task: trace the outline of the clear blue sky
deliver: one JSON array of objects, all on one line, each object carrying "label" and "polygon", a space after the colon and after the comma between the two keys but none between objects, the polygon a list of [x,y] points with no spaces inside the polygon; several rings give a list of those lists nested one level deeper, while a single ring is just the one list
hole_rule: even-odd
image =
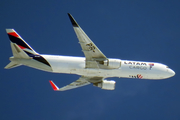
[{"label": "clear blue sky", "polygon": [[[0,77],[0,119],[3,120],[77,120],[83,119],[88,120],[154,120],[180,120],[180,114],[180,63],[179,47],[180,41],[180,1],[178,0],[123,0],[104,0],[102,1],[92,0],[25,0],[0,0],[0,30],[1,42],[0,46],[1,50]],[[81,27],[107,57],[133,60],[152,61],[164,63],[174,70],[176,73],[175,77],[160,81],[140,80],[136,79],[112,78],[117,81],[116,88],[114,91],[110,91],[102,90],[91,85],[73,90],[62,92],[54,92],[49,84],[49,80],[53,80],[59,87],[67,85],[80,77],[76,75],[58,74],[50,73],[23,66],[8,70],[3,69],[9,62],[8,58],[12,55],[8,37],[4,28],[14,28],[37,52],[41,53],[63,55],[84,56],[67,14],[68,12],[72,14]]]}]

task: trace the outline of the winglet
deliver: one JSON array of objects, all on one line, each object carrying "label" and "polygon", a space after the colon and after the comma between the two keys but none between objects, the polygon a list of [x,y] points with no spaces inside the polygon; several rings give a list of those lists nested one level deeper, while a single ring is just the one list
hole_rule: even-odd
[{"label": "winglet", "polygon": [[59,90],[58,86],[55,85],[53,81],[49,80],[51,81],[49,81],[54,91],[58,91]]},{"label": "winglet", "polygon": [[77,23],[70,13],[68,13],[68,15],[70,19],[73,26],[74,27],[79,27],[78,23]]}]

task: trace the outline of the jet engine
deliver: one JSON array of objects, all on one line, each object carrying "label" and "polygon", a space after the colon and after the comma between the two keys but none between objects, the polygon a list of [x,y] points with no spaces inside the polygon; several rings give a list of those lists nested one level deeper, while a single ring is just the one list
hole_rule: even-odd
[{"label": "jet engine", "polygon": [[97,83],[95,83],[92,85],[102,88],[100,89],[113,90],[115,89],[115,84],[116,82],[112,80],[108,81],[109,80],[102,80],[104,81]]},{"label": "jet engine", "polygon": [[121,67],[121,60],[119,59],[108,59],[104,61],[103,60],[103,65],[104,65],[110,68],[111,69],[116,69]]}]

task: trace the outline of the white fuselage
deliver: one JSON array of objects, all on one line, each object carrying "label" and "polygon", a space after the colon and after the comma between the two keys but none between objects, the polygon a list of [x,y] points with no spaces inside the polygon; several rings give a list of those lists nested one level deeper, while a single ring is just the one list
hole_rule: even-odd
[{"label": "white fuselage", "polygon": [[126,60],[114,59],[109,59],[109,61],[114,60],[119,62],[118,66],[116,62],[117,67],[119,68],[101,69],[103,68],[96,69],[98,68],[86,68],[85,63],[86,65],[86,61],[85,57],[62,56],[52,55],[41,55],[49,64],[50,66],[46,65],[48,64],[43,64],[43,62],[39,62],[33,59],[16,58],[12,57],[11,56],[10,60],[15,62],[16,63],[21,64],[38,69],[50,72],[58,73],[75,74],[83,76],[96,77],[104,77],[102,78],[113,77],[131,78],[148,79],[163,79],[171,77],[175,75],[175,72],[169,68],[165,65],[160,63],[149,62],[137,61]]},{"label": "white fuselage", "polygon": [[51,64],[52,72],[59,73],[75,74],[85,76],[95,76],[107,78],[108,77],[119,77],[130,78],[149,79],[163,79],[171,77],[176,73],[165,65],[160,63],[148,62],[137,61],[121,60],[120,65],[120,67],[116,69],[99,69],[89,68],[85,68],[85,57],[79,57],[65,56],[45,55],[41,55],[49,62],[50,66]]}]

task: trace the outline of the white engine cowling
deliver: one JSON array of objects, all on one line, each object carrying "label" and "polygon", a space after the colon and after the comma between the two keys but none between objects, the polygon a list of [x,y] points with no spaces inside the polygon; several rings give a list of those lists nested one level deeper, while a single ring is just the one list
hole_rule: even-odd
[{"label": "white engine cowling", "polygon": [[116,69],[121,67],[121,60],[119,59],[106,59],[108,60],[104,61],[104,65],[105,65],[112,69]]},{"label": "white engine cowling", "polygon": [[94,84],[94,85],[103,89],[110,90],[114,90],[115,88],[115,84],[116,82],[112,80],[108,81],[109,80],[103,80],[102,82]]}]

